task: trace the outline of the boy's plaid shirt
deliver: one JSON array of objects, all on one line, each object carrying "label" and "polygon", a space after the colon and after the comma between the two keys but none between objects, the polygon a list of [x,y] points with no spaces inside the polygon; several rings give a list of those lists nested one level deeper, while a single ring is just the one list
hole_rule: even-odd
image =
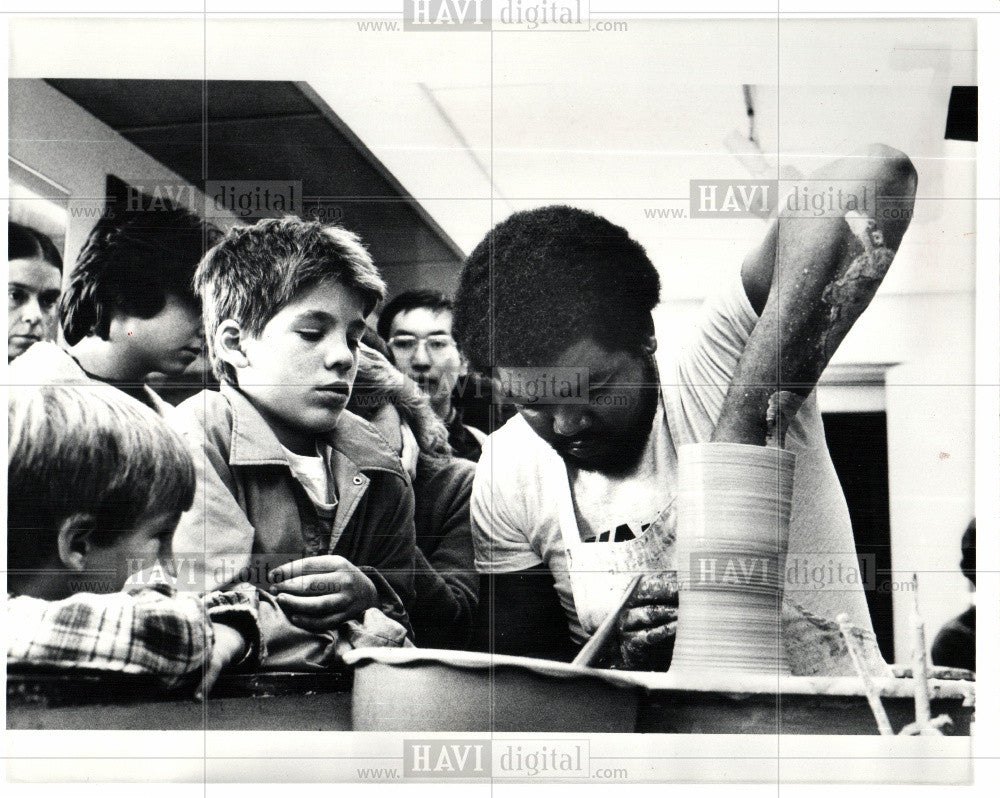
[{"label": "boy's plaid shirt", "polygon": [[179,593],[167,584],[131,586],[118,593],[104,594],[80,593],[59,601],[47,601],[26,596],[8,595],[6,633],[8,645],[8,665],[24,664],[93,669],[123,673],[154,675],[169,685],[200,671],[210,658],[214,641],[212,621],[223,621],[242,632],[248,644],[246,659],[256,656],[260,649],[256,591],[248,584],[223,592],[215,591],[200,597],[190,593]]}]

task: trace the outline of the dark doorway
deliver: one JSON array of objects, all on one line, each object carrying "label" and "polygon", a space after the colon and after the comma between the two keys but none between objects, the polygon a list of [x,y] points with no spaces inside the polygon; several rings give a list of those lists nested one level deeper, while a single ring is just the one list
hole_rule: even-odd
[{"label": "dark doorway", "polygon": [[873,625],[883,657],[889,662],[894,661],[892,592],[879,590],[879,585],[891,575],[887,436],[885,412],[857,412],[853,413],[824,413],[823,417],[828,447],[848,504],[860,564],[871,588],[865,591]]}]

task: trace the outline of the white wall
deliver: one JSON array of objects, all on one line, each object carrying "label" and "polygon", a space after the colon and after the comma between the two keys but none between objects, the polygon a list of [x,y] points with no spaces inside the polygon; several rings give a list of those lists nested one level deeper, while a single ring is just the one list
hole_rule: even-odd
[{"label": "white wall", "polygon": [[[113,174],[132,184],[148,185],[159,180],[175,185],[191,185],[40,79],[9,80],[9,155],[67,189],[70,194],[70,215],[65,262],[71,264],[103,209],[107,174]],[[192,206],[200,203],[185,202],[182,194],[181,204]],[[214,222],[233,220],[229,217]]]},{"label": "white wall", "polygon": [[974,510],[974,393],[968,380],[963,382],[954,366],[942,358],[938,363],[916,362],[890,369],[886,378],[886,403],[890,462],[889,475],[896,661],[911,661],[915,636],[910,621],[914,612],[914,598],[906,583],[914,572],[918,574],[919,611],[928,629],[928,646],[941,625],[969,607],[969,584],[958,569],[961,536]]}]

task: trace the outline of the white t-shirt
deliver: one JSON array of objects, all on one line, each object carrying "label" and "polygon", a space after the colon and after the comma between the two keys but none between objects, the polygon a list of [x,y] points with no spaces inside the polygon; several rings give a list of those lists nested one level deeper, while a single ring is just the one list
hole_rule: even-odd
[{"label": "white t-shirt", "polygon": [[[316,509],[319,516],[328,520],[333,518],[337,505],[335,491],[331,491],[332,481],[329,476],[323,459],[319,454],[311,456],[297,454],[282,446],[283,451],[293,475],[300,482]],[[327,500],[332,497],[332,503]]]},{"label": "white t-shirt", "polygon": [[671,501],[674,493],[662,474],[677,470],[673,458],[674,453],[665,430],[666,421],[661,397],[653,422],[649,438],[635,468],[629,474],[610,476],[600,472],[567,467],[566,471],[571,491],[579,534],[581,541],[595,544],[620,542],[638,537],[658,518]]},{"label": "white t-shirt", "polygon": [[[642,527],[671,506],[676,491],[678,446],[709,441],[743,349],[758,319],[747,297],[738,273],[706,304],[689,340],[675,353],[657,352],[662,404],[641,466],[643,476],[635,484],[584,473],[569,474],[563,460],[517,415],[488,438],[478,465],[471,502],[476,568],[483,573],[509,573],[545,564],[551,572],[574,639],[579,643],[589,637],[577,614],[562,531],[584,540],[587,536],[624,525]],[[796,454],[788,554],[789,568],[823,565],[830,573],[859,571],[847,505],[826,447],[823,426],[813,393],[803,404],[789,428],[785,446]],[[786,603],[820,619],[832,619],[846,611],[873,648],[874,637],[862,585],[842,581],[822,586],[786,584]],[[671,551],[674,519],[672,514],[662,538]]]}]

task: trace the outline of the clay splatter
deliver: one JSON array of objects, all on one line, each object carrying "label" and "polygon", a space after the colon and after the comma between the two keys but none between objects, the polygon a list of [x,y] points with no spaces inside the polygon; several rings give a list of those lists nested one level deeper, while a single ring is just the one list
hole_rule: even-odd
[{"label": "clay splatter", "polygon": [[[870,302],[897,253],[885,245],[884,237],[874,220],[853,211],[845,213],[845,220],[856,238],[863,248],[841,275],[826,286],[821,301],[830,307],[827,326],[820,336],[819,345],[825,357],[829,358],[833,350]],[[828,346],[828,338],[834,338],[833,346]]]}]

